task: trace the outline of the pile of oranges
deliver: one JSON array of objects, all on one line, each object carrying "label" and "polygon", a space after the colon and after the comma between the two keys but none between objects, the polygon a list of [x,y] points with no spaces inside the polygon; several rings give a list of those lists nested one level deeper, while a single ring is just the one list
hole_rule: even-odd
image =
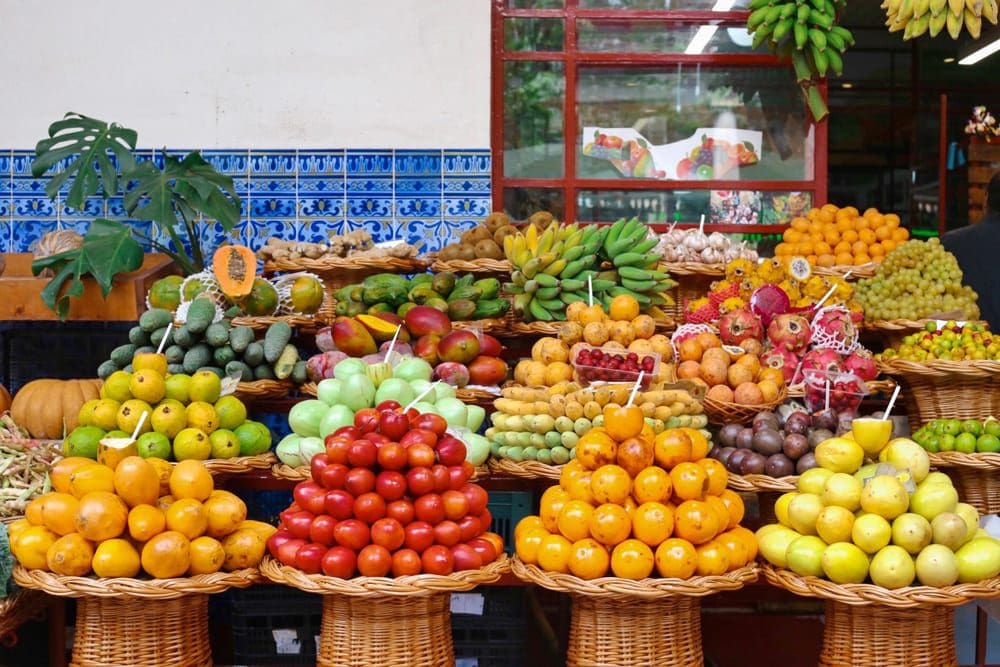
[{"label": "pile of oranges", "polygon": [[516,527],[514,536],[517,557],[546,571],[571,574],[585,580],[609,575],[636,580],[652,576],[654,569],[659,576],[686,579],[696,575],[720,575],[749,563],[756,556],[757,546],[753,533],[739,525],[745,510],[740,496],[726,488],[729,474],[718,460],[706,458],[710,445],[704,435],[692,428],[668,429],[655,436],[643,420],[640,408],[609,406],[604,409],[604,426],[593,428],[579,439],[575,458],[563,467],[559,485],[548,488],[541,498],[539,515],[526,516]]},{"label": "pile of oranges", "polygon": [[853,206],[839,208],[831,203],[818,208],[812,208],[805,216],[792,219],[789,228],[783,232],[783,241],[774,248],[776,256],[790,258],[796,256],[806,257],[811,264],[824,267],[835,266],[858,266],[871,263],[880,263],[887,254],[909,238],[908,230],[900,226],[900,217],[894,213],[883,214],[873,208],[869,208],[862,214]]},{"label": "pile of oranges", "polygon": [[24,568],[48,571],[65,576],[136,577],[141,571],[154,578],[169,578],[256,567],[263,557],[266,541],[276,528],[260,522],[246,520],[247,507],[238,496],[215,488],[212,476],[200,461],[189,460],[173,465],[161,459],[128,456],[112,467],[85,458],[71,457],[57,462],[49,473],[53,490],[33,500],[26,508],[26,517],[8,525],[12,554]]}]

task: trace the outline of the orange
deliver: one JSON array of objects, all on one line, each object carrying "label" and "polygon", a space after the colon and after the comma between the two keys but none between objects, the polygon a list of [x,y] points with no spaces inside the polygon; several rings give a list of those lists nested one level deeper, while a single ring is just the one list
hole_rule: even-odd
[{"label": "orange", "polygon": [[874,259],[879,259],[885,256],[885,251],[881,243],[876,243],[869,246],[868,251],[869,255]]},{"label": "orange", "polygon": [[126,528],[128,511],[124,502],[114,494],[107,492],[94,492],[83,496],[80,500],[75,522],[75,527],[82,537],[91,541],[98,542],[120,536]]},{"label": "orange", "polygon": [[615,296],[610,303],[609,314],[612,320],[619,321],[630,321],[639,315],[640,310],[640,306],[637,300],[633,297],[626,294]]},{"label": "orange", "polygon": [[747,547],[743,539],[734,531],[730,530],[722,533],[714,540],[723,546],[727,554],[730,569],[742,567],[748,562],[748,554]]},{"label": "orange", "polygon": [[708,478],[704,469],[695,463],[689,462],[682,462],[673,468],[670,473],[674,491],[674,497],[683,500],[694,500],[703,497],[708,488]]},{"label": "orange", "polygon": [[754,533],[748,529],[742,526],[738,526],[730,531],[732,532],[742,539],[747,550],[747,562],[753,561],[756,557],[758,550],[758,542]]},{"label": "orange", "polygon": [[573,543],[568,563],[569,570],[573,575],[586,580],[602,577],[606,575],[610,562],[610,557],[605,547],[593,539],[587,538]]},{"label": "orange", "polygon": [[576,449],[576,459],[586,470],[594,470],[601,466],[615,461],[617,452],[617,445],[615,441],[605,430],[592,429],[579,439]]},{"label": "orange", "polygon": [[536,528],[546,529],[546,527],[542,519],[537,515],[529,515],[519,521],[515,528],[514,535],[515,542],[529,531]]},{"label": "orange", "polygon": [[729,514],[729,519],[728,526],[733,527],[738,526],[742,520],[745,512],[744,504],[742,499],[737,493],[730,489],[724,489],[719,497],[725,505]]},{"label": "orange", "polygon": [[152,505],[138,505],[129,511],[127,522],[129,534],[135,541],[144,542],[166,529],[166,519],[163,511]]},{"label": "orange", "polygon": [[[669,471],[680,463],[690,461],[692,457],[693,444],[687,433],[679,429],[667,429],[656,436],[654,443],[654,457],[657,465]],[[576,453],[579,457],[579,445]]]},{"label": "orange", "polygon": [[78,468],[70,475],[69,492],[77,498],[81,498],[91,492],[99,492],[114,493],[114,473],[110,467],[99,464],[88,466],[82,466]]},{"label": "orange", "polygon": [[594,502],[594,498],[591,486],[591,478],[593,473],[586,472],[571,479],[567,490],[572,500],[582,501],[589,504]]},{"label": "orange", "polygon": [[46,556],[47,565],[50,571],[65,576],[85,576],[91,572],[91,563],[94,553],[94,545],[77,533],[70,533],[60,538],[51,545],[47,551]]},{"label": "orange", "polygon": [[718,515],[706,502],[695,500],[684,501],[674,511],[675,521],[674,534],[678,537],[685,539],[696,545],[705,543],[712,539],[720,530]]},{"label": "orange", "polygon": [[569,493],[560,486],[551,486],[543,494],[540,501],[540,508],[539,517],[528,517],[519,522],[517,529],[520,529],[522,524],[528,519],[537,519],[537,523],[551,532],[555,532],[557,528],[558,515],[567,502],[572,499]]},{"label": "orange", "polygon": [[28,503],[25,509],[25,519],[31,524],[37,526],[42,526],[44,522],[43,521],[42,509],[44,504],[44,499],[47,494],[37,497]]},{"label": "orange", "polygon": [[208,526],[208,515],[204,505],[200,502],[192,498],[183,498],[174,502],[166,511],[166,524],[168,531],[175,531],[180,533],[190,540],[194,539],[204,534]]},{"label": "orange", "polygon": [[625,508],[620,505],[604,503],[593,510],[589,518],[589,535],[602,544],[609,546],[613,546],[622,542],[628,538],[632,529],[632,522]]},{"label": "orange", "polygon": [[836,254],[849,253],[851,245],[849,242],[843,240],[834,245],[833,252]]},{"label": "orange", "polygon": [[909,232],[906,228],[898,227],[892,230],[892,240],[898,243],[908,240],[909,236]]},{"label": "orange", "polygon": [[796,217],[791,220],[790,226],[793,230],[802,231],[809,229],[809,220],[803,217]]},{"label": "orange", "polygon": [[159,495],[160,478],[156,468],[145,460],[137,456],[129,456],[121,460],[115,469],[114,478],[115,492],[130,507],[142,504],[151,504],[155,502]]},{"label": "orange", "polygon": [[809,264],[814,266],[816,265],[818,260],[818,257],[814,252],[807,255],[806,258]]},{"label": "orange", "polygon": [[632,495],[636,502],[640,503],[651,502],[667,502],[672,496],[672,483],[668,472],[657,466],[651,466],[640,471],[633,481],[632,488]]},{"label": "orange", "polygon": [[[587,472],[587,470],[579,460],[580,459],[574,458],[564,465],[560,474],[560,486],[567,490],[569,481],[573,478]],[[590,431],[593,432],[594,428]]]},{"label": "orange", "polygon": [[776,256],[786,256],[788,249],[788,244],[783,242],[777,244],[774,251]]},{"label": "orange", "polygon": [[581,500],[572,500],[564,506],[558,518],[557,525],[560,534],[574,542],[590,536],[589,528],[594,509],[590,504]]},{"label": "orange", "polygon": [[515,540],[515,553],[520,560],[528,564],[537,564],[537,553],[542,541],[549,533],[543,528],[534,528],[528,530]]},{"label": "orange", "polygon": [[75,520],[79,507],[78,499],[67,493],[55,492],[45,494],[38,499],[40,504],[42,525],[59,535],[67,535],[76,531]]},{"label": "orange", "polygon": [[784,386],[785,382],[784,377],[780,369],[769,367],[763,367],[758,374],[757,381],[762,382],[769,380],[773,382],[779,387]]},{"label": "orange", "polygon": [[797,250],[798,254],[803,255],[807,255],[813,253],[813,243],[810,241],[804,241],[797,244]]},{"label": "orange", "polygon": [[852,244],[859,240],[859,236],[858,232],[853,229],[849,229],[841,233],[843,234],[841,236],[842,241],[848,243]]},{"label": "orange", "polygon": [[243,500],[234,494],[226,491],[217,490],[212,492],[209,498],[204,504],[204,509],[206,513],[208,522],[204,533],[210,537],[220,538],[235,531],[246,519],[247,513],[247,508]]},{"label": "orange", "polygon": [[835,255],[831,254],[823,254],[818,257],[817,262],[817,266],[827,267],[834,266],[836,262]]},{"label": "orange", "polygon": [[863,254],[867,254],[867,245],[864,241],[858,240],[852,244],[852,253],[856,256]]},{"label": "orange", "polygon": [[604,422],[603,427],[609,436],[616,442],[622,442],[640,434],[645,423],[642,411],[638,406],[631,406],[617,407],[609,405],[603,409]]},{"label": "orange", "polygon": [[594,305],[585,307],[579,314],[579,321],[581,325],[586,326],[586,324],[603,322],[608,318],[600,304],[596,303]]},{"label": "orange", "polygon": [[864,229],[859,232],[859,240],[863,242],[868,245],[870,245],[874,243],[878,240],[876,236],[875,232],[870,229]]},{"label": "orange", "polygon": [[672,535],[674,526],[674,515],[672,506],[657,502],[647,502],[636,508],[632,515],[632,533],[635,538],[652,547],[657,546]]},{"label": "orange", "polygon": [[854,226],[854,222],[852,218],[845,218],[837,220],[835,224],[836,229],[842,234],[846,231],[853,230]]},{"label": "orange", "polygon": [[690,578],[696,570],[698,558],[696,550],[691,543],[683,539],[671,538],[662,542],[656,550],[654,558],[657,571],[662,577],[686,579]]},{"label": "orange", "polygon": [[626,470],[620,466],[613,464],[609,464],[600,467],[591,474],[591,490],[596,503],[610,503],[621,504],[628,497],[631,490],[631,479]]},{"label": "orange", "polygon": [[719,496],[707,495],[704,500],[716,514],[718,519],[720,532],[729,528],[730,515],[727,507]]},{"label": "orange", "polygon": [[54,464],[49,472],[50,481],[54,491],[65,493],[69,493],[70,489],[70,478],[74,471],[82,467],[97,464],[94,460],[81,457],[68,457],[60,460]]},{"label": "orange", "polygon": [[638,505],[631,495],[626,498],[623,504],[623,508],[624,508],[629,517],[631,517],[634,511],[638,506]]},{"label": "orange", "polygon": [[897,242],[891,239],[885,239],[880,244],[885,252],[885,255],[889,253],[897,247]]},{"label": "orange", "polygon": [[171,495],[164,495],[157,499],[156,507],[160,509],[165,512],[169,507],[171,505],[175,502],[175,498]]},{"label": "orange", "polygon": [[221,569],[225,560],[225,553],[221,544],[214,538],[207,536],[202,536],[190,541],[190,563],[188,571],[188,575],[209,574],[217,572]]},{"label": "orange", "polygon": [[139,574],[141,567],[140,556],[134,545],[124,539],[117,538],[102,542],[98,545],[93,557],[92,566],[95,574],[99,577],[119,577],[132,578]]},{"label": "orange", "polygon": [[886,225],[893,229],[898,228],[900,224],[900,219],[898,215],[893,213],[889,213],[884,216],[885,222]]},{"label": "orange", "polygon": [[25,529],[21,532],[16,540],[12,541],[10,547],[12,555],[22,566],[28,569],[39,569],[44,570],[48,569],[47,556],[48,549],[61,537],[44,527],[39,525]]},{"label": "orange", "polygon": [[538,565],[542,570],[564,573],[569,573],[569,560],[572,549],[572,543],[561,535],[550,534],[542,539],[536,556]]},{"label": "orange", "polygon": [[160,496],[169,494],[169,480],[173,470],[173,465],[164,459],[153,457],[145,459],[147,463],[153,466],[159,476],[160,486],[159,494]]},{"label": "orange", "polygon": [[652,573],[654,566],[654,555],[649,546],[636,539],[628,539],[616,546],[612,552],[611,561],[611,569],[615,576],[622,578],[636,580],[646,578]]},{"label": "orange", "polygon": [[[706,457],[711,447],[711,443],[702,432],[696,429],[688,427],[681,427],[680,430],[688,436],[692,444],[692,452],[690,460],[695,461]],[[750,357],[745,356],[740,359],[750,359]],[[749,365],[748,361],[739,365]]]},{"label": "orange", "polygon": [[832,253],[832,248],[830,244],[824,241],[820,241],[814,244],[814,252],[818,255],[824,255]]},{"label": "orange", "polygon": [[184,535],[175,531],[168,531],[152,537],[142,548],[141,557],[142,568],[151,576],[155,578],[171,578],[183,576],[190,567],[190,542]]},{"label": "orange", "polygon": [[725,574],[730,568],[730,562],[728,552],[724,546],[715,539],[696,548],[698,560],[696,571],[699,576],[718,575]]},{"label": "orange", "polygon": [[728,481],[728,473],[724,465],[719,460],[708,458],[704,458],[696,462],[705,472],[708,479],[708,487],[707,494],[715,496],[720,495],[725,488]]},{"label": "orange", "polygon": [[196,460],[185,460],[176,464],[169,480],[170,494],[177,499],[190,498],[200,501],[206,500],[214,489],[214,484],[211,475],[202,463]]},{"label": "orange", "polygon": [[855,229],[859,231],[859,235],[862,230],[870,230],[871,225],[868,219],[862,218],[858,218],[855,223]]},{"label": "orange", "polygon": [[871,257],[864,253],[854,255],[854,262],[853,262],[855,266],[861,266],[867,264],[871,262]]},{"label": "orange", "polygon": [[843,266],[849,266],[854,264],[854,257],[849,251],[844,253],[838,253],[835,258],[836,262],[836,265]]},{"label": "orange", "polygon": [[878,227],[875,231],[875,235],[878,241],[882,241],[887,239],[891,237],[892,231],[893,230],[884,224]]},{"label": "orange", "polygon": [[8,524],[7,523],[8,538],[11,543],[17,539],[19,535],[32,526],[30,522],[23,518],[21,519],[17,519]]}]

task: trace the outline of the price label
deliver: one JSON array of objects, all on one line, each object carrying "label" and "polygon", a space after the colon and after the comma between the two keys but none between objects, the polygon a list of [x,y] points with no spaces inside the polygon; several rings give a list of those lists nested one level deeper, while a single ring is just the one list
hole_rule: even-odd
[{"label": "price label", "polygon": [[452,613],[482,616],[484,609],[484,598],[482,594],[476,593],[452,593],[450,607]]},{"label": "price label", "polygon": [[298,637],[297,631],[293,629],[274,629],[272,632],[276,647],[276,653],[286,655],[298,655],[301,651],[301,646]]}]

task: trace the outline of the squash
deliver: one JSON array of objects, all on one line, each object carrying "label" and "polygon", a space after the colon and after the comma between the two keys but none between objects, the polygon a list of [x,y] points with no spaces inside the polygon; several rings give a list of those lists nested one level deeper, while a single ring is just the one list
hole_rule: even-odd
[{"label": "squash", "polygon": [[99,393],[101,381],[97,379],[73,379],[69,380],[47,379],[40,379],[27,383],[16,393],[10,408],[11,416],[16,423],[28,430],[32,438],[40,439],[60,439],[78,426],[78,414],[83,404],[88,400],[100,398]]},{"label": "squash", "polygon": [[0,384],[0,414],[2,414],[10,409],[11,405],[12,398],[8,390],[4,385]]},{"label": "squash", "polygon": [[225,245],[218,248],[213,255],[213,273],[223,293],[230,298],[241,298],[250,294],[256,276],[257,260],[253,251],[249,247],[238,245]]}]

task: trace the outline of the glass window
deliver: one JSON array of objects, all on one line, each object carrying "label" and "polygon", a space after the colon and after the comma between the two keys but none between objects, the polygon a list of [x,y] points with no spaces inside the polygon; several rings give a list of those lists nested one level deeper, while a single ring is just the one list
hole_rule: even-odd
[{"label": "glass window", "polygon": [[508,51],[563,51],[563,19],[535,18],[511,18],[504,21],[504,48]]},{"label": "glass window", "polygon": [[671,10],[694,11],[728,11],[746,9],[748,0],[580,0],[580,8],[592,8],[634,10]]},{"label": "glass window", "polygon": [[643,190],[639,191],[617,190],[580,190],[577,195],[577,219],[582,222],[608,222],[623,218],[636,217],[647,223],[697,222],[702,214],[708,215],[709,209],[709,190]]},{"label": "glass window", "polygon": [[668,23],[664,21],[599,19],[579,19],[577,23],[578,47],[581,52],[652,53],[666,53],[694,55],[720,53],[752,53],[752,38],[743,26],[723,26],[698,23],[690,24]]},{"label": "glass window", "polygon": [[558,219],[563,219],[565,214],[565,205],[563,189],[529,188],[505,188],[504,193],[504,209],[514,221],[525,221],[532,214],[538,211],[549,211]]},{"label": "glass window", "polygon": [[563,0],[506,0],[506,6],[510,9],[561,9],[564,5]]},{"label": "glass window", "polygon": [[562,62],[505,62],[504,129],[504,175],[510,177],[545,177],[562,176],[564,171],[564,154],[563,115],[565,81]]}]

